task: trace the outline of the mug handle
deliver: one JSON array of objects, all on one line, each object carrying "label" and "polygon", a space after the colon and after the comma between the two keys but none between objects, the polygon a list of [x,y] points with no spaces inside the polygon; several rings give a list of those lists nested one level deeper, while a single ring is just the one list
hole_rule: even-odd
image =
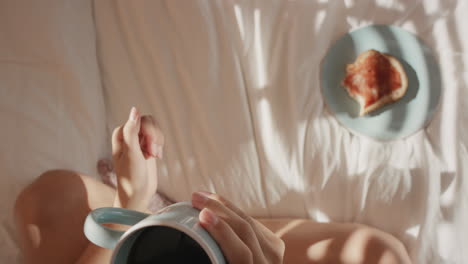
[{"label": "mug handle", "polygon": [[150,215],[148,214],[121,208],[99,208],[90,212],[87,217],[84,224],[84,233],[88,240],[100,247],[111,249],[115,247],[121,236],[126,232],[117,230],[104,226],[103,224],[120,224],[132,226]]}]

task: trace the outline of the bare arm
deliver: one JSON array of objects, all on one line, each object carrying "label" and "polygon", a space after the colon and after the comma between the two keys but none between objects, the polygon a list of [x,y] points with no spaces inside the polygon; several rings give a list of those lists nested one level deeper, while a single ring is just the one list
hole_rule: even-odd
[{"label": "bare arm", "polygon": [[[148,205],[151,198],[156,191],[157,187],[157,174],[155,157],[162,158],[162,147],[164,143],[164,137],[162,133],[151,116],[140,116],[139,112],[133,107],[128,119],[124,125],[116,128],[113,133],[112,138],[112,144],[113,160],[116,171],[117,179],[117,191],[113,206],[120,208],[125,208],[140,211],[146,211]],[[112,255],[112,250],[99,247],[90,242],[76,263],[79,264],[100,264],[109,262]],[[108,227],[124,230],[129,228],[121,225],[111,225]]]}]

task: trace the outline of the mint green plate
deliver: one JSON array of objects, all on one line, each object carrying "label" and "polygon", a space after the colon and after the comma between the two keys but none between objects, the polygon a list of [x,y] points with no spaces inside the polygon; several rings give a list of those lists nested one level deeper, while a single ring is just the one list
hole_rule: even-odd
[{"label": "mint green plate", "polygon": [[[414,35],[398,27],[383,25],[371,25],[351,32],[340,38],[328,51],[323,61],[321,71],[321,81],[322,93],[328,110],[333,113],[340,123],[354,133],[385,141],[406,137],[425,127],[431,119],[437,107],[441,93],[441,78],[438,64],[432,55],[431,50]],[[369,49],[373,49],[395,56],[402,64],[408,77],[408,89],[403,98],[396,102],[385,106],[363,117],[358,117],[359,105],[347,93],[341,83],[345,75],[345,67],[354,61],[359,54]]]}]

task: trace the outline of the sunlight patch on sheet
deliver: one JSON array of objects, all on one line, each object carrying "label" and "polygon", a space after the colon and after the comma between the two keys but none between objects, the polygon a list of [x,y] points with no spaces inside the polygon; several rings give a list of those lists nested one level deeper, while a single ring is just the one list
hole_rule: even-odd
[{"label": "sunlight patch on sheet", "polygon": [[318,210],[314,210],[313,214],[314,218],[317,222],[325,223],[330,222],[330,218],[323,212],[317,209]]},{"label": "sunlight patch on sheet", "polygon": [[319,32],[323,25],[324,20],[326,16],[326,11],[324,10],[319,10],[315,18],[315,31],[316,33]]},{"label": "sunlight patch on sheet", "polygon": [[259,89],[265,88],[267,84],[266,79],[265,59],[264,56],[263,43],[261,33],[262,32],[260,16],[261,16],[259,9],[255,9],[254,14],[254,46],[256,63],[257,84]]},{"label": "sunlight patch on sheet", "polygon": [[[440,60],[440,68],[449,74],[446,79],[451,80],[448,82],[443,80],[444,90],[444,94],[440,103],[439,110],[441,112],[441,116],[450,116],[453,118],[442,118],[440,126],[440,137],[444,140],[444,144],[441,145],[442,156],[445,157],[446,168],[448,172],[455,172],[457,167],[457,154],[456,147],[457,143],[456,141],[457,137],[452,136],[457,132],[457,123],[459,112],[458,98],[459,94],[459,79],[454,75],[458,71],[454,62],[457,61],[457,57],[453,57],[449,60]],[[438,44],[445,47],[451,47],[447,50],[452,50],[453,43],[451,43],[447,30],[439,30]],[[447,24],[443,23],[446,28],[448,28]]]},{"label": "sunlight patch on sheet", "polygon": [[[297,167],[289,163],[290,158],[285,147],[285,143],[277,132],[278,131],[274,123],[270,102],[265,98],[261,98],[258,103],[257,111],[259,118],[259,123],[261,128],[260,133],[264,148],[265,153],[264,153],[267,164],[271,167],[281,180],[284,185],[291,189],[301,191],[305,188],[304,179],[301,177]],[[271,199],[281,199],[279,194],[277,197]]]},{"label": "sunlight patch on sheet", "polygon": [[400,11],[404,11],[405,8],[402,3],[398,3],[397,1],[391,0],[377,0],[376,3],[378,7],[387,9]]},{"label": "sunlight patch on sheet", "polygon": [[409,228],[405,231],[406,234],[414,238],[417,238],[419,234],[420,230],[420,225],[415,225],[417,226],[413,226]]},{"label": "sunlight patch on sheet", "polygon": [[284,155],[282,155],[284,152],[281,142],[278,141],[275,135],[275,130],[273,126],[271,107],[270,104],[266,98],[261,98],[258,104],[258,110],[260,119],[259,121],[261,129],[261,137],[263,140],[265,147],[265,155],[268,160],[269,164],[275,169],[275,171],[281,172],[283,170],[281,164],[270,157],[269,153],[274,153],[281,156],[281,160],[284,160]]},{"label": "sunlight patch on sheet", "polygon": [[241,37],[242,41],[246,40],[245,39],[245,35],[244,24],[242,12],[241,8],[238,5],[234,5],[234,11],[236,19],[239,29],[239,30]]},{"label": "sunlight patch on sheet", "polygon": [[[443,12],[444,11],[442,5],[441,7],[440,1],[428,1],[424,3],[424,8],[425,12],[427,15],[434,14],[441,11]],[[443,0],[441,1],[451,2],[455,2],[456,0],[455,1],[447,0]]]},{"label": "sunlight patch on sheet", "polygon": [[346,18],[347,22],[351,27],[352,29],[356,29],[362,27],[372,24],[372,21],[370,20],[366,20],[362,18],[358,17],[349,16],[347,17]]},{"label": "sunlight patch on sheet", "polygon": [[404,24],[404,29],[410,32],[416,33],[417,32],[416,25],[415,26],[414,21],[408,20],[410,21],[405,21]]},{"label": "sunlight patch on sheet", "polygon": [[356,2],[356,0],[344,0],[344,5],[348,8],[355,6]]},{"label": "sunlight patch on sheet", "polygon": [[439,251],[441,255],[441,256],[446,257],[453,255],[453,249],[457,248],[454,244],[456,240],[455,239],[457,236],[452,224],[448,222],[440,223],[437,229],[437,238],[438,236],[437,242]]}]

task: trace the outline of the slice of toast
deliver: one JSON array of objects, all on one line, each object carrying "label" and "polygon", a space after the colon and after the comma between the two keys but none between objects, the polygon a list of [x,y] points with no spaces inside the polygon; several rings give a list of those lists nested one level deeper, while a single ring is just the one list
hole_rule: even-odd
[{"label": "slice of toast", "polygon": [[346,75],[342,83],[350,96],[360,104],[360,116],[367,114],[389,103],[395,102],[404,96],[408,87],[408,83],[407,76],[402,65],[395,57],[381,53],[375,50],[369,50],[360,54],[353,64],[348,64],[346,68]]}]

